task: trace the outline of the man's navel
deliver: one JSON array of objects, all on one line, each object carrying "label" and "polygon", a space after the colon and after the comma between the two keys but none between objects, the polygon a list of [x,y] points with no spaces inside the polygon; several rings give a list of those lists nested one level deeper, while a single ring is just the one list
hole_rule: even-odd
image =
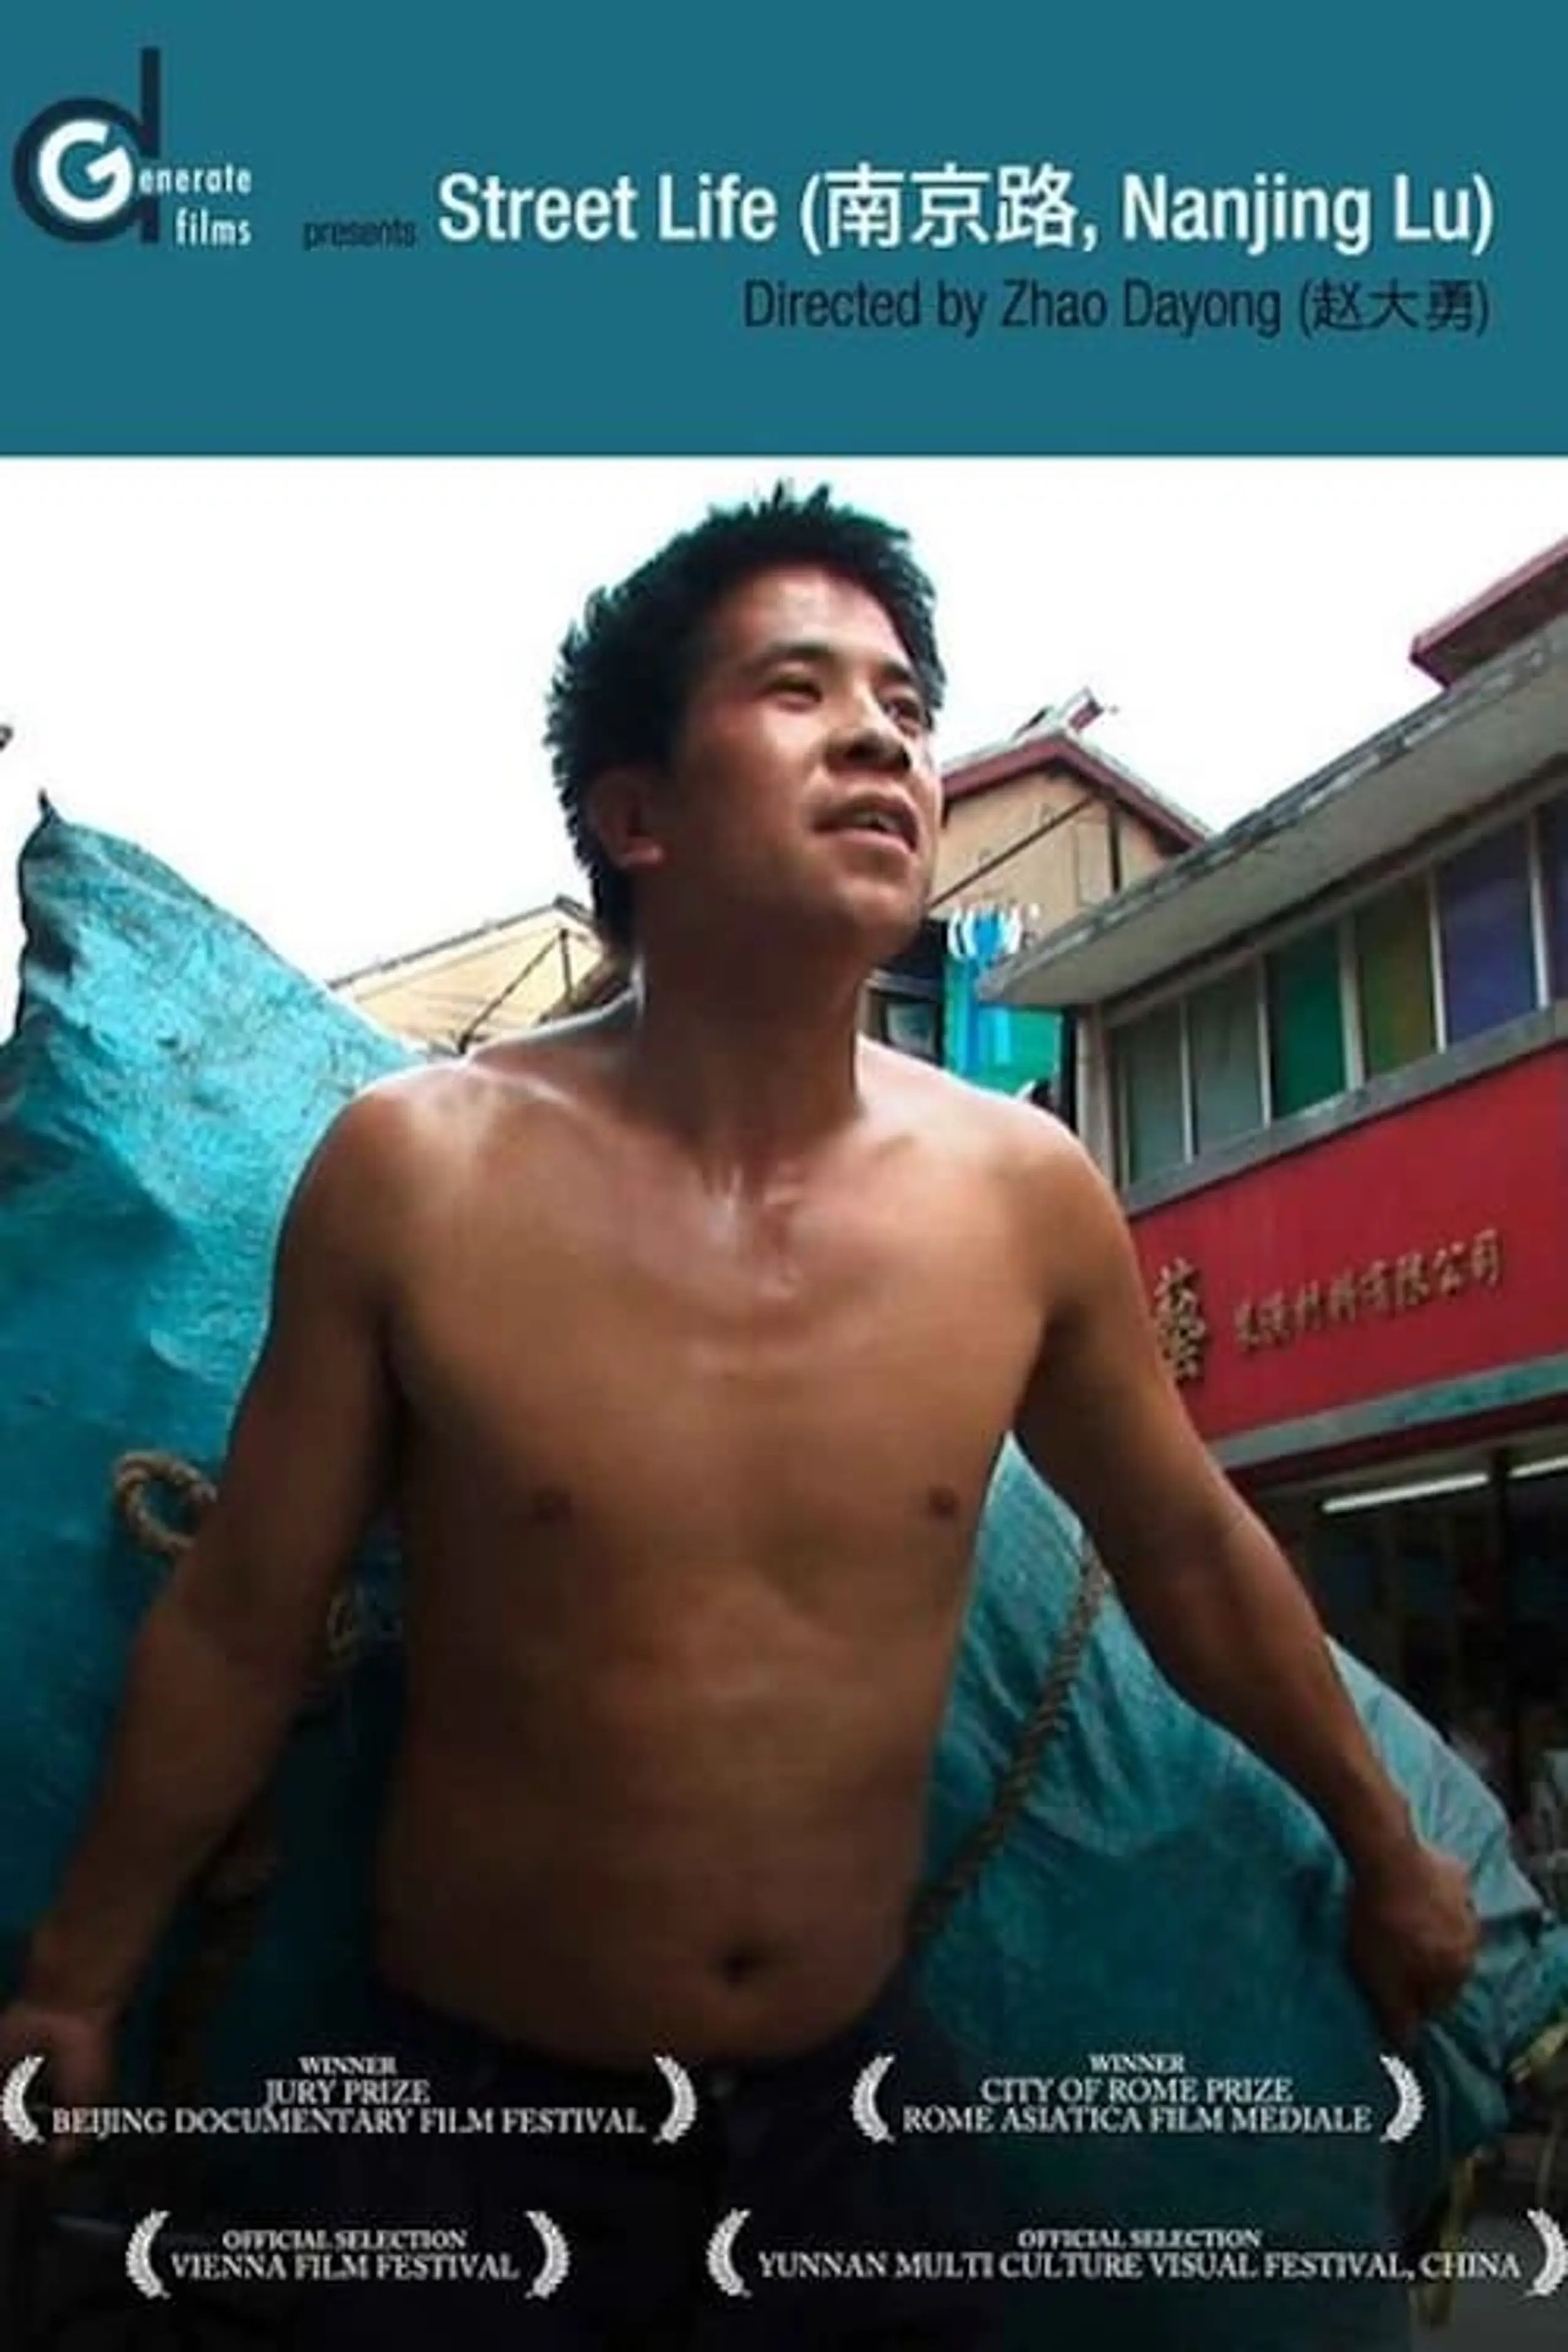
[{"label": "man's navel", "polygon": [[545,1486],[531,1490],[526,1500],[525,1516],[531,1524],[541,1527],[552,1527],[565,1525],[575,1515],[572,1495],[563,1486]]},{"label": "man's navel", "polygon": [[720,1957],[719,1971],[725,1981],[731,1985],[740,1985],[752,1979],[768,1964],[771,1955],[764,1948],[755,1945],[737,1945],[731,1947]]}]

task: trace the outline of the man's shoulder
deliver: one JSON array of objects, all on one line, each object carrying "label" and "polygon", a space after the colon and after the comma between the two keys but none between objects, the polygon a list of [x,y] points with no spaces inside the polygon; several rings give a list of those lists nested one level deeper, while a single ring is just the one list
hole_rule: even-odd
[{"label": "man's shoulder", "polygon": [[332,1164],[351,1164],[362,1174],[397,1165],[432,1147],[458,1123],[476,1115],[484,1091],[484,1081],[468,1056],[424,1064],[374,1082],[352,1097],[336,1116],[322,1141],[320,1157]]},{"label": "man's shoulder", "polygon": [[468,1158],[498,1115],[502,1087],[495,1074],[465,1057],[426,1064],[379,1080],[358,1092],[341,1108],[321,1139],[295,1192],[295,1211],[318,1222],[365,1223],[376,1210],[409,1204],[428,1191],[440,1170]]},{"label": "man's shoulder", "polygon": [[395,1167],[463,1153],[501,1121],[511,1124],[586,1095],[592,1088],[594,1058],[588,1033],[566,1024],[501,1040],[462,1055],[427,1062],[377,1081],[356,1095],[339,1115],[325,1142],[335,1155],[371,1167]]},{"label": "man's shoulder", "polygon": [[379,1276],[404,1261],[422,1237],[446,1230],[472,1213],[476,1187],[492,1168],[505,1165],[515,1175],[540,1157],[528,1146],[559,1122],[548,1107],[553,1086],[535,1052],[510,1047],[504,1055],[475,1055],[427,1063],[377,1081],[353,1096],[333,1118],[300,1176],[286,1221],[295,1264],[335,1265]]},{"label": "man's shoulder", "polygon": [[1053,1114],[1026,1100],[997,1094],[928,1063],[889,1048],[873,1045],[868,1068],[882,1096],[938,1136],[971,1150],[1000,1174],[1016,1176],[1023,1182],[1072,1181],[1087,1165],[1087,1155],[1072,1132]]}]

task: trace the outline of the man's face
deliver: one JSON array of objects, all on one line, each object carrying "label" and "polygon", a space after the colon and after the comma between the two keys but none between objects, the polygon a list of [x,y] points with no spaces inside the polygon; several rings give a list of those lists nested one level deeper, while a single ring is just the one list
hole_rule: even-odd
[{"label": "man's face", "polygon": [[816,568],[787,568],[761,573],[729,595],[710,614],[660,799],[661,890],[692,921],[724,925],[737,913],[782,934],[855,941],[871,965],[904,944],[916,929],[929,894],[939,839],[942,801],[928,712],[908,654],[887,612],[864,589]]}]

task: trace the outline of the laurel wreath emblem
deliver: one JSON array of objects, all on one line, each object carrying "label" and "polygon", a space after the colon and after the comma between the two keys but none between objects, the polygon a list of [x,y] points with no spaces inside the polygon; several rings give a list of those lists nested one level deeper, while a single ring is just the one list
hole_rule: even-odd
[{"label": "laurel wreath emblem", "polygon": [[890,2142],[895,2136],[876,2106],[876,2094],[893,2063],[892,2054],[884,2053],[870,2061],[861,2071],[855,2084],[851,2104],[855,2122],[866,2137],[876,2142]]},{"label": "laurel wreath emblem", "polygon": [[1530,2209],[1526,2217],[1540,2235],[1544,2250],[1542,2267],[1527,2291],[1531,2298],[1542,2298],[1555,2293],[1568,2277],[1568,2241],[1560,2224],[1551,2213],[1540,2209]]},{"label": "laurel wreath emblem", "polygon": [[530,2210],[527,2216],[542,2242],[543,2257],[541,2267],[529,2289],[530,2298],[544,2298],[554,2293],[568,2274],[570,2267],[570,2255],[564,2236],[551,2216],[542,2210]]},{"label": "laurel wreath emblem", "polygon": [[46,2062],[42,2054],[23,2057],[10,2071],[0,2096],[0,2113],[12,2134],[24,2144],[36,2145],[45,2137],[33,2121],[25,2104],[27,2092],[33,2081]]},{"label": "laurel wreath emblem", "polygon": [[126,2248],[125,2267],[128,2277],[145,2297],[166,2300],[169,2291],[152,2266],[151,2251],[153,2241],[169,2218],[166,2210],[156,2210],[148,2214],[132,2231]]},{"label": "laurel wreath emblem", "polygon": [[733,2265],[732,2253],[735,2240],[749,2216],[750,2209],[733,2209],[721,2221],[710,2236],[707,2249],[706,2264],[709,2275],[725,2294],[733,2297],[747,2297],[752,2293]]},{"label": "laurel wreath emblem", "polygon": [[1420,2124],[1426,2113],[1426,2097],[1419,2082],[1411,2067],[1400,2058],[1384,2053],[1381,2055],[1381,2063],[1394,2086],[1397,2095],[1395,2110],[1382,2136],[1383,2144],[1400,2145],[1409,2138]]},{"label": "laurel wreath emblem", "polygon": [[689,2128],[697,2115],[697,2101],[689,2076],[679,2062],[667,2055],[658,2055],[654,2062],[670,2089],[671,2110],[655,2137],[659,2144],[670,2144],[679,2139]]}]

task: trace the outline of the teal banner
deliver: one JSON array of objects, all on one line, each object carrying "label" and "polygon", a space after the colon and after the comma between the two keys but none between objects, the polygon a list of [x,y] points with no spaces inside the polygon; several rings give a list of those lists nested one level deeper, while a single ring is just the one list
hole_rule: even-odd
[{"label": "teal banner", "polygon": [[54,4],[0,23],[0,123],[8,170],[0,205],[0,451],[35,453],[921,454],[1554,452],[1563,447],[1562,96],[1568,35],[1561,12],[1490,11],[1447,37],[1428,10],[971,12],[503,11],[465,0],[405,16],[369,6]]}]

